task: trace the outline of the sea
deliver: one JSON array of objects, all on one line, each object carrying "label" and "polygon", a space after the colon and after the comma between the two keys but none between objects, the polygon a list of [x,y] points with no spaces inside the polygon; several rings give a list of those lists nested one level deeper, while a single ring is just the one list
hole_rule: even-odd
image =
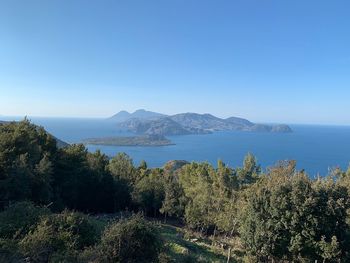
[{"label": "sea", "polygon": [[[246,153],[251,153],[255,155],[259,163],[264,170],[282,160],[296,160],[298,169],[304,169],[310,177],[325,176],[333,169],[339,167],[345,171],[350,163],[350,126],[295,125],[290,125],[294,133],[271,133],[231,131],[227,132],[216,132],[212,134],[201,135],[167,136],[176,145],[153,147],[145,147],[131,146],[127,147],[87,145],[88,150],[92,152],[99,150],[111,157],[120,152],[126,152],[133,160],[136,166],[144,159],[150,167],[162,167],[168,160],[182,160],[202,162],[208,162],[216,166],[219,159],[231,167],[241,166]],[[128,136],[129,132],[118,129],[116,124],[102,119],[55,118],[28,117],[32,122],[43,127],[49,132],[58,138],[68,143],[79,143],[88,138],[115,136]],[[6,117],[2,116],[1,120],[19,120],[23,117]]]}]

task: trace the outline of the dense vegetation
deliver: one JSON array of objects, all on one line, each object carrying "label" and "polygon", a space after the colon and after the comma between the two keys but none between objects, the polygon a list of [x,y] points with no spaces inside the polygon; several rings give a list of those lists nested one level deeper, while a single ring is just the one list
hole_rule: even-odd
[{"label": "dense vegetation", "polygon": [[[43,129],[25,121],[0,125],[0,200],[1,204],[0,223],[0,262],[82,262],[214,262],[207,256],[197,257],[187,242],[195,243],[205,239],[212,246],[231,253],[231,262],[346,262],[350,262],[350,169],[347,173],[336,168],[328,177],[312,179],[303,171],[297,171],[294,161],[281,162],[263,172],[253,155],[247,154],[242,167],[232,168],[219,161],[217,167],[204,163],[170,162],[162,168],[149,169],[144,161],[137,168],[126,154],[121,153],[111,159],[100,152],[89,153],[83,145],[73,145],[63,148],[57,148],[55,139]],[[174,239],[190,248],[184,249],[182,258],[174,256]],[[171,236],[172,228],[166,228],[167,224],[154,223],[159,220],[181,227],[184,231]],[[224,258],[216,257],[217,262],[223,262]]]}]

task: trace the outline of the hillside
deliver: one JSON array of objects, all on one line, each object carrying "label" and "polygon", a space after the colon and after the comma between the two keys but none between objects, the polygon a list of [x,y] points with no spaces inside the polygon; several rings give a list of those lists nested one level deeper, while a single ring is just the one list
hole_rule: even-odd
[{"label": "hillside", "polygon": [[[50,134],[56,141],[57,147],[59,148],[63,148],[69,146],[69,144],[59,139],[51,134]],[[0,125],[7,124],[11,123],[12,122],[6,121],[1,121],[0,119]]]},{"label": "hillside", "polygon": [[244,159],[241,166],[231,167],[219,160],[216,167],[207,162],[176,160],[169,161],[162,167],[150,168],[144,160],[136,166],[131,157],[124,153],[108,156],[99,151],[89,152],[83,144],[73,144],[58,152],[51,137],[44,129],[25,120],[0,126],[0,262],[36,262],[41,263],[66,262],[75,263],[144,262],[167,263],[176,262],[201,263],[224,262],[350,262],[350,225],[350,171],[336,170],[337,174],[330,173],[328,177],[310,177],[305,170],[298,170],[295,161],[282,161],[267,169],[262,168],[253,154],[248,154]]},{"label": "hillside", "polygon": [[119,127],[138,134],[175,135],[200,134],[207,134],[216,131],[235,131],[258,132],[288,133],[293,131],[288,125],[270,125],[253,123],[248,120],[242,118],[234,117],[223,119],[209,114],[187,113],[182,113],[170,116],[158,113],[140,110],[131,114],[124,111],[117,113],[112,119],[117,123]]},{"label": "hillside", "polygon": [[55,139],[57,144],[58,149],[59,148],[63,148],[69,146],[69,144],[63,141],[52,135]]}]

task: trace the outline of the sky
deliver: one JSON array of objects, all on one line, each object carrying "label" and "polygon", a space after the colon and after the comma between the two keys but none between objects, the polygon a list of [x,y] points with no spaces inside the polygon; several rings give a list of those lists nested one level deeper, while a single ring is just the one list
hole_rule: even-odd
[{"label": "sky", "polygon": [[171,114],[186,112],[211,113],[220,117],[239,116],[258,122],[272,122],[350,125],[350,1],[302,0],[151,0],[49,0],[0,0],[0,115],[75,117],[108,117],[121,110],[133,111],[140,108]]}]

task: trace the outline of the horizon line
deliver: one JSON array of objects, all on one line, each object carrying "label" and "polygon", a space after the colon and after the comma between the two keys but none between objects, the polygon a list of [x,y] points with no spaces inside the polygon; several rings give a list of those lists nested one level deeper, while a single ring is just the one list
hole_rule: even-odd
[{"label": "horizon line", "polygon": [[[99,116],[100,117],[84,116],[64,116],[54,115],[50,116],[36,115],[0,115],[0,120],[1,122],[1,117],[10,118],[23,118],[21,119],[27,118],[31,121],[30,117],[31,118],[64,119],[70,119],[101,120],[107,120],[113,116],[113,115],[105,117]],[[253,122],[257,124],[276,124],[297,125],[322,126],[333,126],[350,127],[350,124],[328,123],[318,123],[296,122],[290,122],[278,121],[274,122],[268,121],[255,121],[245,118],[246,117],[230,116],[234,117],[246,119]],[[217,116],[210,113],[196,113],[198,114],[210,114],[216,117],[217,117]],[[196,112],[183,112],[186,113],[194,113]],[[172,116],[169,114],[163,114],[165,115]],[[217,118],[221,118],[224,119],[226,118],[219,117]],[[126,111],[127,110],[120,110],[122,111]]]}]

